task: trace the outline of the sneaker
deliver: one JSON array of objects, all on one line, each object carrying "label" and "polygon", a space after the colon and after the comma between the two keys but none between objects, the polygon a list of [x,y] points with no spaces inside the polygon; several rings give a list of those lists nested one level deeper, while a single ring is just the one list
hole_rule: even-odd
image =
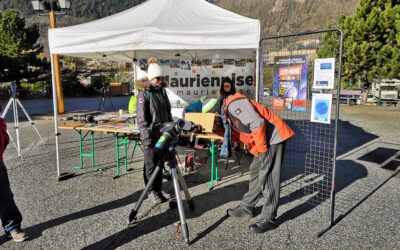
[{"label": "sneaker", "polygon": [[160,192],[162,191],[151,191],[148,196],[149,200],[154,204],[159,204],[167,201],[168,199],[164,197],[162,193]]},{"label": "sneaker", "polygon": [[16,230],[7,235],[8,237],[12,238],[14,242],[22,242],[26,240],[28,238],[26,234],[21,230]]},{"label": "sneaker", "polygon": [[227,214],[231,217],[248,218],[253,218],[254,216],[253,211],[253,207],[249,206],[244,205],[246,204],[241,203],[240,205],[235,208],[227,210]]},{"label": "sneaker", "polygon": [[260,219],[260,220],[256,222],[256,223],[249,226],[250,231],[254,232],[255,233],[262,233],[266,232],[270,230],[272,230],[278,227],[278,225],[273,221],[271,221],[267,219]]}]

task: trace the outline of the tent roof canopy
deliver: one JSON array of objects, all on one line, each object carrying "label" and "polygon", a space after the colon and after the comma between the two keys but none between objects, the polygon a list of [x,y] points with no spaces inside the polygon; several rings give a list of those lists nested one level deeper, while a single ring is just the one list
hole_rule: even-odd
[{"label": "tent roof canopy", "polygon": [[182,58],[214,58],[219,56],[238,58],[252,58],[254,52],[258,47],[260,36],[260,24],[259,20],[247,18],[221,8],[203,0],[149,0],[128,10],[94,21],[78,25],[61,28],[49,29],[49,41],[50,53],[90,58],[132,62],[133,58],[145,58],[152,56],[169,58],[179,53]]}]

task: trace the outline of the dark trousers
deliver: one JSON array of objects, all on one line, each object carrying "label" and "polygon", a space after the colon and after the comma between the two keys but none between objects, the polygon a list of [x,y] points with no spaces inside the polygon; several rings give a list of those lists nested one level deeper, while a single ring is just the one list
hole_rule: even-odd
[{"label": "dark trousers", "polygon": [[275,145],[271,145],[266,153],[254,158],[249,170],[250,173],[249,188],[248,192],[243,195],[243,202],[248,206],[254,207],[257,203],[262,193],[265,200],[261,215],[265,218],[272,221],[276,218],[279,203],[280,189],[280,179],[281,169],[283,161],[285,148],[285,142]]},{"label": "dark trousers", "polygon": [[161,169],[156,177],[156,178],[149,190],[152,191],[162,191],[162,175],[164,166],[172,167],[176,167],[175,156],[175,152],[160,152],[152,148],[144,148],[144,168],[143,175],[145,184],[147,184],[155,170],[158,165]]},{"label": "dark trousers", "polygon": [[8,233],[13,232],[11,231],[19,230],[21,225],[22,220],[22,216],[17,207],[14,200],[12,190],[11,192],[9,180],[6,168],[3,161],[0,161],[0,217],[4,230]]},{"label": "dark trousers", "polygon": [[[162,166],[163,163],[161,159],[160,154],[158,154],[154,148],[146,148],[145,146],[144,151],[144,164],[143,175],[145,184],[147,184],[155,170],[157,165]],[[155,180],[150,188],[150,191],[161,191],[162,189],[162,168],[157,175]]]}]

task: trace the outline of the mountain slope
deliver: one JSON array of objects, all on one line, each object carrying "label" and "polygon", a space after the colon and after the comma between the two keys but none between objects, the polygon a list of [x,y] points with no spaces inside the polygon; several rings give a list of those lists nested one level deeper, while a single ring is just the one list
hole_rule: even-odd
[{"label": "mountain slope", "polygon": [[[264,36],[269,36],[279,34],[283,34],[325,28],[330,25],[335,26],[340,15],[352,15],[355,11],[358,0],[257,0],[207,0],[226,9],[248,17],[259,19],[261,22],[262,32]],[[67,26],[81,23],[111,15],[132,7],[145,1],[146,0],[72,0],[72,9],[68,11],[68,15],[57,17],[57,23],[59,27]],[[10,7],[19,11],[22,16],[26,17],[28,23],[36,22],[40,24],[41,37],[40,42],[46,46],[47,44],[47,31],[49,24],[48,18],[38,15],[33,11],[30,0],[0,0],[0,11]]]},{"label": "mountain slope", "polygon": [[218,4],[221,7],[226,9],[248,17],[259,19],[262,26],[262,34],[270,36],[280,34],[284,34],[309,30],[313,30],[330,27],[329,25],[335,26],[340,15],[352,15],[355,11],[359,0],[273,0],[220,0]]}]

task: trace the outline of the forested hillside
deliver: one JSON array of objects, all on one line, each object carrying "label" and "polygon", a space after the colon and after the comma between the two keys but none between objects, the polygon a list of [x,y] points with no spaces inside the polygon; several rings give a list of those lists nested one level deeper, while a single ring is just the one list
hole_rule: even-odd
[{"label": "forested hillside", "polygon": [[[330,25],[335,26],[340,15],[354,14],[358,0],[208,0],[221,7],[245,16],[261,20],[262,30],[263,36],[288,33],[307,30],[312,30],[327,27]],[[73,25],[108,16],[130,8],[147,0],[71,0],[72,9],[68,11],[68,15],[61,16],[57,18],[57,23],[59,27]],[[17,10],[26,18],[28,23],[39,23],[41,37],[39,40],[47,49],[47,40],[48,18],[42,16],[38,16],[33,10],[30,0],[0,0],[0,10],[4,10],[8,8],[13,8]]]},{"label": "forested hillside", "polygon": [[267,36],[297,32],[301,31],[318,29],[336,25],[340,15],[350,15],[354,14],[359,0],[219,0],[218,5],[226,9],[248,17],[256,18],[261,21],[262,29],[262,33]]},{"label": "forested hillside", "polygon": [[[304,30],[316,29],[326,27],[330,24],[335,25],[340,15],[345,14],[354,14],[358,0],[210,0],[221,7],[248,17],[260,19],[262,26],[264,35],[272,35]],[[134,6],[146,0],[71,0],[72,4],[72,8],[67,16],[60,17],[58,21],[59,26],[66,26],[81,23],[90,20],[101,18],[116,13]],[[30,0],[0,0],[0,9],[13,8],[17,10],[31,22],[37,22],[47,24],[48,20],[43,17],[37,17],[32,8]]]},{"label": "forested hillside", "polygon": [[[146,0],[71,0],[71,4],[72,8],[69,12],[71,16],[88,18],[91,19],[95,19],[107,16],[121,11],[134,6],[141,3]],[[10,7],[16,9],[28,17],[35,14],[32,8],[30,0],[0,0],[0,8],[5,9]],[[79,22],[79,19],[76,21]]]}]

